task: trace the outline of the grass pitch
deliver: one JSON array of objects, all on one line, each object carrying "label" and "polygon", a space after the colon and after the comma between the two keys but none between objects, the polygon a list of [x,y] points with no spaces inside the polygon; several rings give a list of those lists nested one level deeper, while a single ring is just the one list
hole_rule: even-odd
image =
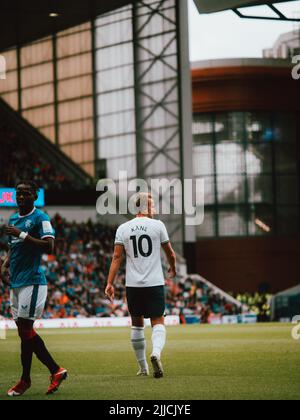
[{"label": "grass pitch", "polygon": [[[40,332],[48,347],[59,363],[69,370],[69,379],[54,396],[46,397],[45,393],[49,383],[49,373],[38,361],[34,360],[32,376],[33,386],[21,399],[56,399],[160,400],[271,399],[299,399],[300,387],[300,342],[291,339],[291,325],[267,324],[266,325],[222,326],[188,326],[172,327],[168,329],[168,340],[163,359],[166,374],[164,379],[144,378],[136,378],[137,367],[131,347],[129,329],[48,330]],[[6,392],[19,378],[20,371],[19,342],[16,332],[9,332],[6,341],[0,341],[0,400],[7,399]],[[151,345],[151,331],[149,327],[147,334],[149,354]]]}]

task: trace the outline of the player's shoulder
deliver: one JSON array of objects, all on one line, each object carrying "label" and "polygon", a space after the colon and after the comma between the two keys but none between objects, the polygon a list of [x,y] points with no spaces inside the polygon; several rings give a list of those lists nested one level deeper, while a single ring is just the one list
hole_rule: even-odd
[{"label": "player's shoulder", "polygon": [[155,225],[160,228],[164,227],[165,226],[164,222],[159,219],[149,219],[153,224],[154,225]]},{"label": "player's shoulder", "polygon": [[125,230],[126,228],[130,227],[134,219],[123,223],[119,225],[118,230],[121,231]]},{"label": "player's shoulder", "polygon": [[45,212],[39,209],[36,209],[34,215],[36,219],[36,220],[41,221],[49,221],[51,220],[48,214]]}]

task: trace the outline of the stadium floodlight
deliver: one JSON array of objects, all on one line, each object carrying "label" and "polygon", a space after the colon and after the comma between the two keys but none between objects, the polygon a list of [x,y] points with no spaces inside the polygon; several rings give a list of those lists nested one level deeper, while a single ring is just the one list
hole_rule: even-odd
[{"label": "stadium floodlight", "polygon": [[[296,0],[230,0],[194,0],[195,3],[200,13],[213,13],[228,10],[233,10],[240,18],[257,19],[277,20],[281,21],[300,21],[300,18],[290,18],[286,16],[276,7],[276,3],[291,3]],[[264,5],[266,6],[277,15],[273,17],[268,17],[256,15],[247,15],[243,14],[243,8],[255,6],[263,6]]]}]

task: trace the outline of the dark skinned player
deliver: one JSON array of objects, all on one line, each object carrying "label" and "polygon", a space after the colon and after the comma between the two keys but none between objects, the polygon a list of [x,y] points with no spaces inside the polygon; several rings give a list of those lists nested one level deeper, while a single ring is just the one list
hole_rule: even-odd
[{"label": "dark skinned player", "polygon": [[41,268],[41,259],[43,254],[53,254],[55,243],[55,234],[48,215],[35,208],[34,204],[38,196],[38,187],[32,181],[22,181],[16,187],[16,196],[19,212],[11,216],[9,223],[4,232],[8,235],[10,249],[8,255],[1,268],[1,275],[4,277],[8,275],[11,289],[11,308],[13,317],[16,323],[21,341],[21,359],[23,370],[20,381],[7,392],[9,397],[18,397],[24,394],[31,386],[31,369],[33,354],[35,354],[39,361],[47,367],[51,375],[47,396],[57,391],[61,384],[67,377],[67,370],[59,366],[54,360],[48,351],[42,339],[33,328],[36,319],[41,318],[47,298],[47,280]]}]

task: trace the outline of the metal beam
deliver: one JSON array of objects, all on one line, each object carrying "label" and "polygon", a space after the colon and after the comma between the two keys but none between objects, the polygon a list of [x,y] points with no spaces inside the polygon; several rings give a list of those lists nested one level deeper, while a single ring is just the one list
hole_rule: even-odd
[{"label": "metal beam", "polygon": [[266,20],[277,21],[296,22],[300,22],[300,18],[290,18],[286,16],[271,2],[265,2],[261,5],[267,6],[278,16],[276,17],[269,16],[250,15],[246,15],[242,12],[244,8],[236,8],[232,9],[237,16],[244,19],[253,19]]}]

